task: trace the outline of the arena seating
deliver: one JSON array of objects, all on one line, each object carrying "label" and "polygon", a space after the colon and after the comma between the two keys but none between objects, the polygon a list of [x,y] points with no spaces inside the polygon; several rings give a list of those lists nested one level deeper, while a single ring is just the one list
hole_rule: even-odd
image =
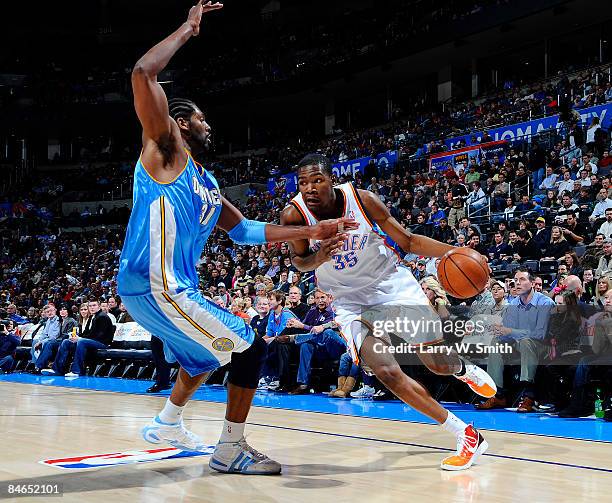
[{"label": "arena seating", "polygon": [[[136,152],[127,152],[132,159],[109,159],[107,163],[91,165],[75,177],[73,171],[35,173],[5,191],[0,207],[6,251],[0,258],[0,309],[5,310],[14,302],[19,316],[37,322],[39,308],[47,302],[70,306],[90,297],[107,298],[116,294],[116,275],[123,238],[123,227],[130,210],[125,206],[112,213],[97,212],[109,189],[125,184]],[[505,114],[497,118],[504,124],[526,117],[523,97],[546,107],[555,98],[554,91],[579,91],[586,96],[577,109],[612,102],[609,79],[606,89],[596,83],[606,73],[598,66],[579,75],[521,87],[519,100],[509,101],[504,93],[483,98],[482,102],[455,104],[444,114],[423,111],[416,116],[421,120],[437,116],[437,126],[416,133],[416,126],[398,120],[381,127],[339,133],[329,138],[317,138],[281,149],[270,148],[266,154],[215,160],[222,183],[266,181],[273,167],[287,166],[275,174],[277,180],[307,151],[319,151],[329,156],[334,163],[374,157],[390,150],[399,152],[396,164],[383,170],[338,173],[337,181],[352,181],[356,187],[374,191],[399,221],[417,234],[433,235],[437,225],[428,222],[433,202],[449,217],[454,208],[471,212],[463,203],[459,209],[449,203],[449,176],[459,176],[461,184],[470,184],[454,157],[450,168],[428,171],[432,153],[451,153],[465,146],[464,140],[452,142],[450,124],[460,118],[469,128],[451,132],[456,136],[492,126],[491,116],[503,103]],[[485,248],[490,246],[500,220],[507,220],[509,230],[524,228],[533,233],[536,217],[544,216],[549,231],[562,208],[557,196],[535,199],[545,166],[550,165],[559,176],[566,165],[573,178],[583,169],[599,169],[583,202],[576,190],[570,194],[573,201],[585,206],[578,219],[585,232],[584,240],[570,246],[579,259],[594,253],[598,260],[602,250],[594,245],[595,234],[605,221],[605,214],[589,220],[599,189],[606,188],[610,199],[610,138],[608,128],[600,128],[596,141],[586,142],[591,124],[581,122],[576,128],[568,123],[559,128],[508,141],[500,152],[503,159],[486,158],[481,151],[475,168],[483,184],[491,178],[495,190],[499,185],[498,174],[505,172],[515,208],[511,213],[495,208],[491,191],[487,193],[487,208],[473,217],[469,229],[454,222],[448,243],[471,246],[470,233],[478,233]],[[272,258],[289,256],[283,246],[241,247],[231,244],[220,230],[209,239],[200,273],[202,290],[212,298],[219,294],[218,283],[224,282],[232,299],[245,294],[254,297],[256,283],[265,282]],[[92,354],[88,364],[88,375],[148,379],[154,373],[148,335],[128,323],[118,329],[111,347]],[[292,193],[274,187],[264,194],[252,187],[244,203],[236,203],[247,217],[275,223]],[[519,265],[528,266],[542,278],[545,293],[562,280],[558,267],[565,262],[564,254],[554,260],[508,259],[492,264],[493,277],[504,281]],[[328,390],[334,379],[336,362],[314,363],[312,386],[319,391]],[[87,210],[62,215],[59,204],[84,197],[92,203]],[[17,350],[15,371],[28,370],[29,349],[27,335]],[[470,401],[443,380],[437,380],[439,395]],[[267,291],[279,286],[280,272],[293,273],[293,268],[284,265],[272,275]],[[518,210],[519,191],[535,204],[533,209]],[[298,282],[307,298],[315,283],[308,277]],[[416,271],[417,256],[405,255],[404,264]],[[521,166],[527,173],[520,181],[516,173]],[[507,370],[509,379],[518,378],[510,366]],[[588,328],[583,326],[582,339],[589,340]],[[581,299],[596,304],[601,296]],[[296,360],[292,361],[291,374],[296,374]],[[459,300],[450,298],[452,305],[462,304]],[[432,263],[427,271],[436,273]]]}]

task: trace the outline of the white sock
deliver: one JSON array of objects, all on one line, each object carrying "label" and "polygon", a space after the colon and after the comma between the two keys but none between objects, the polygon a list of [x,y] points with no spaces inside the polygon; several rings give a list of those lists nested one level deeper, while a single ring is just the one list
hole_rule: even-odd
[{"label": "white sock", "polygon": [[457,436],[461,435],[464,431],[468,424],[465,423],[451,412],[449,410],[448,416],[445,422],[440,425],[447,431]]},{"label": "white sock", "polygon": [[221,436],[219,442],[229,442],[234,443],[240,441],[244,435],[245,423],[236,423],[229,421],[225,418]]},{"label": "white sock", "polygon": [[181,421],[184,406],[178,406],[174,404],[168,399],[163,409],[158,415],[159,420],[166,424],[175,424]]}]

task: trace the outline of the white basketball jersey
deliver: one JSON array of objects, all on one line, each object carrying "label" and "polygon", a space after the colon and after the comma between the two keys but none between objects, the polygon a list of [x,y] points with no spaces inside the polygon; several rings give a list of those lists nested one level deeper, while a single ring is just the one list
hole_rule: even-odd
[{"label": "white basketball jersey", "polygon": [[[354,187],[350,182],[334,187],[344,194],[344,209],[343,216],[354,220],[359,223],[359,228],[347,232],[348,236],[341,251],[332,257],[332,260],[321,265],[315,271],[318,286],[324,291],[330,293],[337,299],[343,298],[347,300],[358,291],[371,285],[381,283],[398,271],[398,252],[394,250],[394,244],[366,214]],[[300,193],[289,203],[297,208],[308,225],[315,225],[317,220],[307,207]],[[311,250],[316,251],[320,246],[319,241],[310,240]]]}]

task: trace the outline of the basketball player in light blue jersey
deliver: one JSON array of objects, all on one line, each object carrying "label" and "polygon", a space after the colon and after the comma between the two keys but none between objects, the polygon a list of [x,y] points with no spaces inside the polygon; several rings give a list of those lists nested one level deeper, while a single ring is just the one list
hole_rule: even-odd
[{"label": "basketball player in light blue jersey", "polygon": [[241,319],[203,297],[199,291],[196,266],[208,237],[216,225],[226,231],[235,242],[242,244],[259,244],[306,238],[344,240],[347,235],[338,230],[356,229],[358,225],[351,219],[338,219],[313,226],[281,226],[246,220],[240,212],[221,195],[217,180],[191,157],[209,148],[211,130],[202,112],[193,102],[181,99],[168,101],[156,78],[180,47],[199,32],[202,14],[223,8],[222,4],[198,2],[190,11],[186,22],[176,31],[146,53],[135,65],[132,76],[135,109],[143,128],[143,149],[135,168],[133,206],[120,261],[117,289],[134,320],[163,341],[167,360],[180,364],[177,381],[163,410],[142,431],[144,439],[152,443],[167,443],[183,450],[198,450],[204,447],[201,439],[184,427],[182,417],[184,406],[211,371],[231,361],[226,417],[220,440],[210,461],[211,468],[224,473],[267,474],[280,473],[281,465],[250,447],[244,439],[244,427],[267,349],[262,339],[255,340],[253,329]]}]

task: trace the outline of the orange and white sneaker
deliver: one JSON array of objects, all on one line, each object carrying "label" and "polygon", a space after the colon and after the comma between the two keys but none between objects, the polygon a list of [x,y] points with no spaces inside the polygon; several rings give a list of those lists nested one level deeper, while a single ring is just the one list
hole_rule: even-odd
[{"label": "orange and white sneaker", "polygon": [[457,453],[442,460],[441,465],[441,469],[445,470],[454,471],[467,470],[488,448],[488,443],[484,438],[472,425],[468,425],[462,434],[457,437]]},{"label": "orange and white sneaker", "polygon": [[456,378],[461,381],[466,383],[473,391],[483,397],[488,398],[495,396],[497,388],[495,383],[488,373],[479,367],[461,358],[464,364],[465,372],[462,376],[455,375]]}]

